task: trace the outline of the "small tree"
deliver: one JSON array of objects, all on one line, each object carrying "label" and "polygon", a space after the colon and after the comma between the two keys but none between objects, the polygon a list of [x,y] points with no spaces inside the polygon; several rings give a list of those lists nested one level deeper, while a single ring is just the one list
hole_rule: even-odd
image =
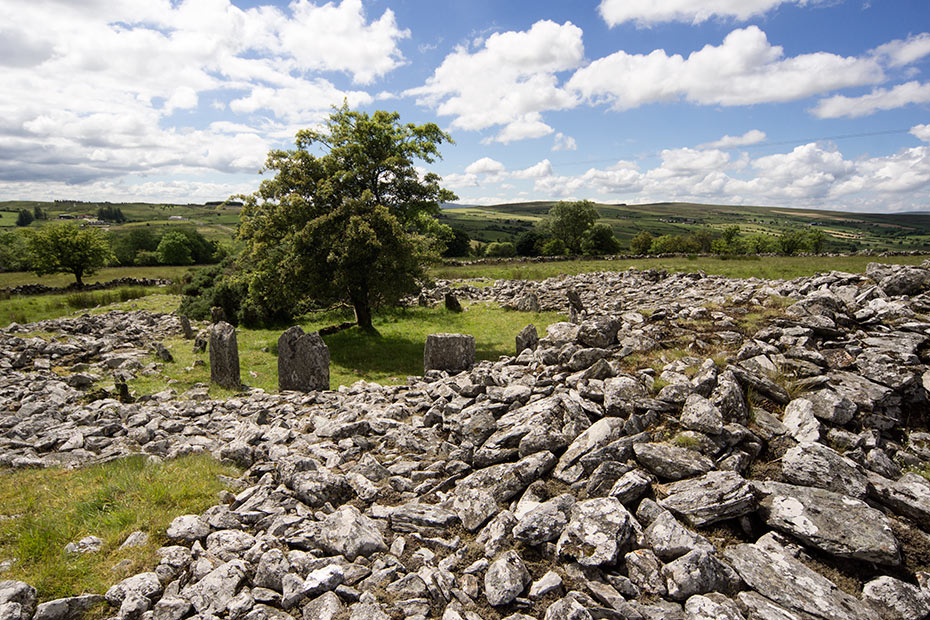
[{"label": "small tree", "polygon": [[441,254],[445,257],[464,257],[468,256],[471,250],[471,239],[467,232],[459,229],[453,229],[451,241],[447,242],[445,251]]},{"label": "small tree", "polygon": [[[454,194],[441,188],[436,173],[421,176],[414,164],[418,159],[430,164],[439,157],[439,145],[452,139],[435,124],[399,124],[399,114],[380,111],[370,114],[350,111],[346,103],[331,113],[323,131],[303,130],[297,133],[296,150],[270,152],[264,169],[275,173],[274,178],[263,181],[257,193],[245,197],[239,232],[246,245],[242,260],[247,268],[248,296],[245,310],[280,319],[292,314],[300,301],[310,296],[317,305],[348,301],[353,306],[358,326],[372,331],[372,308],[417,291],[426,263],[435,257],[436,245],[428,238],[441,202],[455,200]],[[322,149],[323,155],[312,155],[310,149]]]},{"label": "small tree", "polygon": [[537,256],[540,252],[540,246],[543,239],[538,231],[532,229],[523,232],[516,238],[515,247],[518,255],[523,256]]},{"label": "small tree", "polygon": [[609,225],[605,224],[594,224],[585,234],[582,243],[582,250],[585,255],[603,255],[614,254],[619,251],[620,245]]},{"label": "small tree", "polygon": [[580,254],[584,235],[595,223],[599,216],[592,202],[585,200],[574,202],[561,202],[555,205],[548,213],[543,225],[545,232],[553,238],[561,240],[570,254]]},{"label": "small tree", "polygon": [[503,258],[514,257],[517,253],[514,244],[510,242],[492,242],[487,247],[485,251],[485,256],[490,257]]},{"label": "small tree", "polygon": [[177,231],[170,231],[164,234],[156,249],[159,263],[169,265],[188,265],[194,263],[188,238],[181,232]]},{"label": "small tree", "polygon": [[33,214],[29,211],[25,209],[19,209],[16,221],[16,226],[21,227],[27,227],[33,222],[34,218]]},{"label": "small tree", "polygon": [[819,254],[823,251],[826,239],[826,235],[822,230],[816,229],[811,229],[808,234],[808,245],[811,252],[815,254]]},{"label": "small tree", "polygon": [[84,275],[92,275],[114,257],[108,242],[101,232],[93,228],[80,228],[76,225],[64,223],[55,223],[43,227],[32,234],[29,240],[29,248],[32,255],[34,273],[39,276],[55,273],[72,273],[75,277],[77,286],[82,288]]},{"label": "small tree", "polygon": [[642,231],[632,238],[630,242],[630,248],[632,253],[638,255],[644,255],[650,252],[653,242],[653,236],[647,231]]}]

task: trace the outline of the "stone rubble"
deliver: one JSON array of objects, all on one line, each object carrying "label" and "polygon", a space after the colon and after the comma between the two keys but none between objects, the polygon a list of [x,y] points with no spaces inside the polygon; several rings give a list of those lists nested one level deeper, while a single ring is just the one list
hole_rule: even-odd
[{"label": "stone rubble", "polygon": [[[930,481],[915,472],[929,469],[930,269],[870,264],[866,274],[831,273],[788,281],[741,280],[652,270],[577,275],[538,282],[499,281],[490,287],[455,286],[460,299],[568,312],[570,290],[579,323],[554,323],[540,339],[534,329],[522,334],[513,356],[471,365],[461,372],[432,370],[397,387],[361,382],[332,391],[266,393],[252,389],[225,400],[209,400],[205,386],[179,394],[172,389],[124,403],[93,388],[104,378],[158,372],[157,343],[184,330],[180,317],[135,312],[62,319],[0,329],[0,465],[8,468],[79,467],[141,453],[155,460],[206,452],[246,470],[222,502],[198,515],[179,515],[168,528],[157,566],[114,584],[105,594],[110,616],[121,620],[478,619],[854,619],[930,618]],[[103,599],[99,593],[41,603],[29,584],[0,580],[0,616],[14,620],[75,618]],[[442,284],[420,294],[426,303],[443,303]]]}]

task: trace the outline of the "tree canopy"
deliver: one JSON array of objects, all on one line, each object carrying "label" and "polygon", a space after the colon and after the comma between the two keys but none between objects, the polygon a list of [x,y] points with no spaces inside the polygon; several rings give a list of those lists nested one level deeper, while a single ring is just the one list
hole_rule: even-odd
[{"label": "tree canopy", "polygon": [[29,248],[32,258],[34,272],[39,276],[55,273],[70,273],[74,275],[78,286],[83,286],[83,276],[93,275],[97,269],[105,265],[113,256],[109,243],[100,231],[92,228],[81,228],[73,224],[61,223],[51,223],[34,232],[29,238]]},{"label": "tree canopy", "polygon": [[239,235],[246,242],[243,258],[248,289],[247,304],[264,316],[282,318],[290,316],[307,295],[318,305],[347,302],[353,306],[358,326],[372,330],[371,309],[418,290],[426,262],[444,248],[437,237],[452,238],[451,230],[436,223],[440,202],[456,199],[454,194],[440,187],[436,173],[420,174],[415,166],[417,160],[430,164],[440,157],[439,145],[452,139],[435,124],[401,124],[397,112],[378,111],[372,114],[353,111],[345,104],[331,113],[322,131],[302,130],[296,134],[296,149],[270,151],[264,169],[275,176],[262,182],[257,192],[244,198]]},{"label": "tree canopy", "polygon": [[564,245],[568,253],[577,255],[581,253],[585,234],[595,223],[599,217],[593,203],[587,200],[572,202],[560,202],[550,209],[542,225],[542,230],[551,238],[560,240]]}]

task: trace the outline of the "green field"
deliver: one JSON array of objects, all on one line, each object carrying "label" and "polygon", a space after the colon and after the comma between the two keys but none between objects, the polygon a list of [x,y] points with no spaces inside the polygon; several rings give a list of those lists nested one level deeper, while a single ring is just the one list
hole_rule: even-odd
[{"label": "green field", "polygon": [[[827,235],[829,249],[837,251],[872,250],[911,250],[930,251],[930,213],[865,214],[805,209],[792,209],[773,207],[708,205],[688,203],[659,203],[639,205],[596,205],[603,223],[609,224],[623,247],[629,247],[629,240],[641,231],[647,231],[655,237],[663,235],[686,235],[700,227],[721,231],[728,226],[739,225],[741,235],[757,234],[778,235],[787,228],[816,226]],[[445,223],[464,230],[475,240],[486,242],[509,240],[527,230],[546,215],[555,202],[547,201],[444,209],[439,219]]]},{"label": "green field", "polygon": [[[631,238],[644,230],[656,237],[663,235],[687,235],[700,227],[720,231],[729,226],[739,225],[741,235],[759,234],[776,236],[786,229],[816,227],[827,235],[827,250],[848,252],[859,250],[909,250],[930,251],[930,213],[865,214],[835,211],[758,206],[709,205],[690,203],[656,203],[639,205],[597,204],[602,221],[610,225],[624,248],[628,247]],[[117,206],[129,220],[106,228],[117,235],[138,226],[152,226],[158,234],[171,227],[183,226],[193,227],[209,239],[232,245],[241,208],[228,205],[175,205],[140,203],[105,203],[9,201],[0,203],[0,229],[15,227],[16,210],[40,206],[53,219],[64,213],[73,216],[94,215],[100,206]],[[511,241],[543,218],[555,202],[545,201],[484,206],[446,206],[438,217],[442,222],[467,232],[472,239],[480,242]],[[44,222],[33,222],[32,227],[42,226]],[[173,216],[185,218],[180,221],[168,219]]]}]

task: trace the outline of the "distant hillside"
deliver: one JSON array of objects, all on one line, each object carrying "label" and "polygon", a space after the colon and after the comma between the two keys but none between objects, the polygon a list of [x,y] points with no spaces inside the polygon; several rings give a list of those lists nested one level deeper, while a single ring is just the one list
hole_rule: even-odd
[{"label": "distant hillside", "polygon": [[[881,250],[913,250],[930,251],[930,213],[869,214],[807,209],[794,209],[775,207],[710,205],[690,203],[656,203],[639,205],[597,204],[602,222],[610,225],[623,246],[627,247],[631,238],[644,230],[656,237],[663,235],[686,235],[701,227],[719,231],[737,224],[742,235],[758,234],[779,235],[784,229],[815,226],[827,234],[827,249],[832,251]],[[231,240],[238,222],[240,205],[215,202],[204,204],[107,203],[71,201],[40,202],[32,201],[0,201],[0,229],[14,227],[18,209],[33,210],[36,205],[46,211],[52,220],[63,214],[77,217],[95,215],[100,207],[119,207],[128,220],[125,224],[110,226],[116,233],[140,226],[193,226],[210,239]],[[472,239],[483,242],[513,240],[545,216],[556,201],[541,201],[485,206],[444,204],[439,217],[442,222],[467,232]]]},{"label": "distant hillside", "polygon": [[[644,230],[655,236],[687,234],[698,228],[708,228],[719,231],[729,226],[739,225],[741,234],[760,234],[779,235],[784,229],[815,226],[827,234],[828,248],[835,251],[852,251],[865,249],[930,250],[930,213],[869,214],[807,209],[753,206],[710,205],[690,203],[656,203],[639,205],[597,204],[602,222],[610,225],[625,248],[632,237]],[[544,201],[444,209],[439,218],[445,223],[464,230],[475,240],[486,242],[510,240],[534,226],[556,202]]]}]

